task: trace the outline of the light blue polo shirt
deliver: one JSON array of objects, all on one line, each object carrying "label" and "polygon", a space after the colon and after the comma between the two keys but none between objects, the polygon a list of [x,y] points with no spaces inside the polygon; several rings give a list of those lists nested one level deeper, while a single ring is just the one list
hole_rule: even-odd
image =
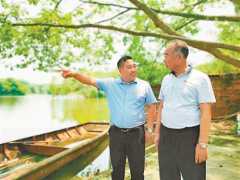
[{"label": "light blue polo shirt", "polygon": [[188,67],[184,73],[178,76],[176,76],[172,73],[165,76],[162,82],[159,97],[160,100],[163,101],[163,107],[161,117],[161,121],[163,125],[169,128],[178,129],[196,126],[200,124],[200,103],[215,103],[216,101],[211,83],[209,77],[205,74],[197,70]]},{"label": "light blue polo shirt", "polygon": [[112,78],[108,78],[104,79],[96,79],[98,89],[104,91],[106,95],[108,101],[108,105],[110,110],[110,124],[116,126],[120,128],[131,128],[139,126],[145,123],[145,117],[144,106],[147,104],[151,104],[156,102],[156,99],[154,95],[151,87],[148,82],[144,81],[140,79],[136,79],[134,82],[128,83],[124,82],[119,78],[116,79]]}]

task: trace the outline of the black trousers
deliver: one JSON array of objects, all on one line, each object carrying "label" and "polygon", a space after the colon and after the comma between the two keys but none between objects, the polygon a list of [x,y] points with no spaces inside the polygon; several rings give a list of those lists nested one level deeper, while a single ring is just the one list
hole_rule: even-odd
[{"label": "black trousers", "polygon": [[144,179],[144,175],[145,153],[145,144],[144,127],[142,126],[130,129],[121,129],[114,126],[111,126],[109,132],[110,144],[109,142],[110,150],[110,155],[112,167],[112,180],[124,180],[125,170],[126,158],[128,158],[129,165],[130,169],[131,177],[132,180],[142,180]]},{"label": "black trousers", "polygon": [[195,147],[198,142],[199,132],[199,126],[181,129],[170,129],[165,127],[161,124],[160,133],[159,154],[160,180],[181,180],[181,174],[184,180],[206,180],[206,162],[199,164],[195,164]]}]

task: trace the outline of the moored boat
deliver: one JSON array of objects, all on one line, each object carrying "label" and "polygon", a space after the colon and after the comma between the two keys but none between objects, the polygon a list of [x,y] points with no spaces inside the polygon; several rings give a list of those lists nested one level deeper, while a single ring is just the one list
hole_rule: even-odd
[{"label": "moored boat", "polygon": [[[41,179],[50,175],[58,170],[81,156],[82,161],[89,158],[86,154],[91,154],[91,150],[96,158],[96,152],[98,152],[98,155],[107,147],[108,143],[108,133],[109,123],[91,123],[87,123],[55,131],[29,137],[13,141],[0,144],[0,179]],[[87,164],[86,161],[81,168],[83,169]],[[96,151],[100,146],[101,150]]]}]

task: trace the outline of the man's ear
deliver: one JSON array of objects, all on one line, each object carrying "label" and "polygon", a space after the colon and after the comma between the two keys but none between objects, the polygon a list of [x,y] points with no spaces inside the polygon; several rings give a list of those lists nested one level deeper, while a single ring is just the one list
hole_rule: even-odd
[{"label": "man's ear", "polygon": [[120,74],[122,71],[122,67],[118,67],[120,68],[118,70]]}]

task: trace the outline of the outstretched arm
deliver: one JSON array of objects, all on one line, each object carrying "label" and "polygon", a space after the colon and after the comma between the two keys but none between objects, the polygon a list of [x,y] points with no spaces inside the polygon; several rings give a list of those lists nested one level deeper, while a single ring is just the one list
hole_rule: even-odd
[{"label": "outstretched arm", "polygon": [[75,72],[68,70],[61,70],[62,76],[65,78],[73,78],[84,84],[96,87],[97,89],[97,86],[96,79],[84,74]]}]

